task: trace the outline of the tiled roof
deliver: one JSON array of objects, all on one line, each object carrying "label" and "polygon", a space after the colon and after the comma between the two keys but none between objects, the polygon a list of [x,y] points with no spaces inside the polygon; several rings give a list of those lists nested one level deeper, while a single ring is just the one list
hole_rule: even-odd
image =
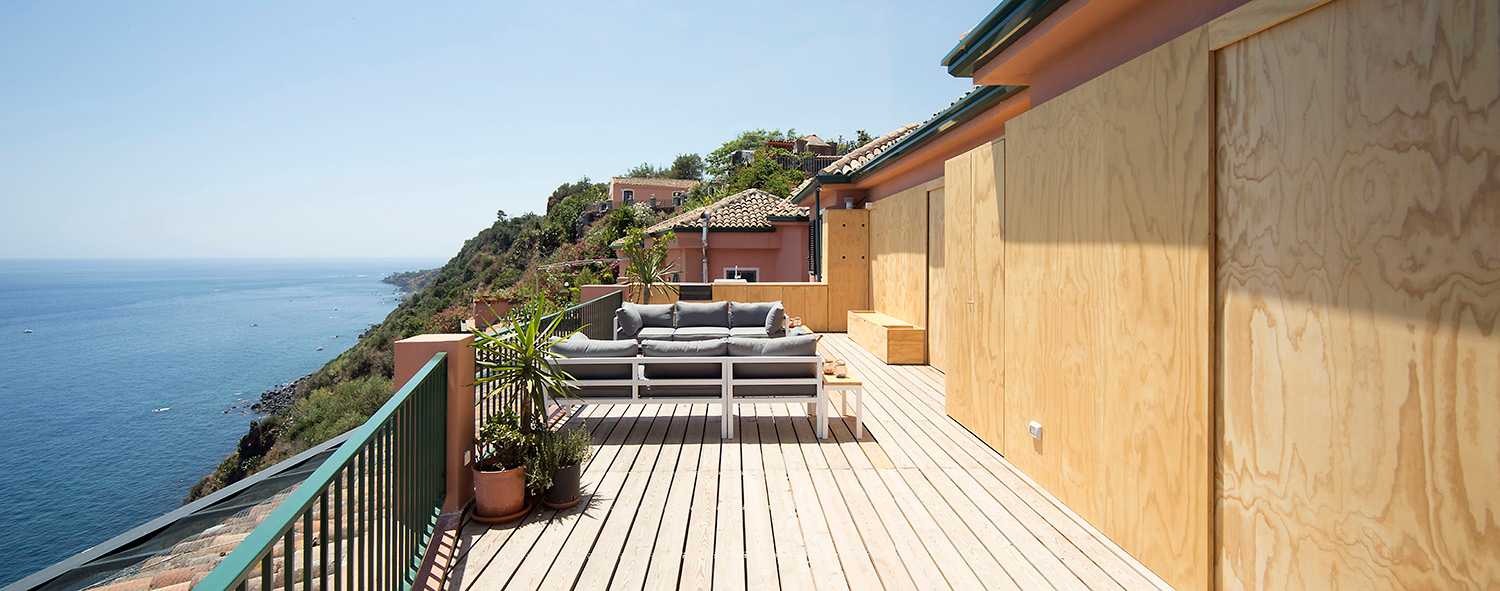
[{"label": "tiled roof", "polygon": [[710,212],[709,229],[714,230],[767,230],[775,228],[772,222],[778,219],[806,219],[809,213],[808,207],[798,206],[779,196],[757,189],[748,189],[712,204],[682,213],[652,226],[646,230],[646,234],[658,234],[670,230],[700,230],[703,211]]},{"label": "tiled roof", "polygon": [[[846,175],[853,174],[880,154],[911,134],[919,127],[920,123],[910,123],[877,138],[849,152],[820,170],[820,174],[837,174]],[[791,192],[793,196],[799,195],[813,180],[810,176]]]},{"label": "tiled roof", "polygon": [[653,186],[689,189],[699,184],[701,181],[694,180],[676,179],[633,177],[614,177],[610,179],[612,183],[620,182]]},{"label": "tiled roof", "polygon": [[[182,590],[196,584],[210,572],[273,511],[278,503],[290,494],[290,489],[239,512],[222,523],[186,539],[167,550],[89,589],[93,591],[143,591],[159,589]],[[259,576],[247,588],[259,588]],[[279,575],[277,585],[281,584]]]},{"label": "tiled roof", "polygon": [[[973,86],[962,95],[921,123],[908,124],[882,136],[850,152],[835,162],[823,168],[818,174],[853,176],[881,155],[916,135],[918,131],[935,123],[951,114],[956,108],[972,99],[983,100],[978,94],[984,91],[1002,91],[999,97],[1003,98],[1021,87],[987,86]],[[803,198],[803,192],[816,180],[814,176],[807,179],[791,192],[791,199],[799,201]]]}]

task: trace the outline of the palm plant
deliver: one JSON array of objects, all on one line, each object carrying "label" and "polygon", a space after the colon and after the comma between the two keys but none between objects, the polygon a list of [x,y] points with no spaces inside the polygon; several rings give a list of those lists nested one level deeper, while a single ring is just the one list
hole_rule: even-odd
[{"label": "palm plant", "polygon": [[676,271],[675,266],[668,258],[667,245],[673,241],[674,236],[670,232],[660,237],[648,246],[643,231],[637,227],[628,231],[621,252],[626,261],[623,272],[629,282],[639,285],[643,304],[649,304],[652,292],[657,290],[667,293],[675,294],[678,290],[677,286],[671,282],[671,277]]},{"label": "palm plant", "polygon": [[554,343],[572,336],[577,330],[562,329],[563,315],[544,297],[537,295],[511,312],[510,329],[497,333],[474,330],[474,348],[483,353],[476,356],[476,363],[484,375],[475,381],[480,384],[495,382],[515,393],[520,398],[520,412],[516,415],[517,427],[527,434],[533,434],[546,429],[545,408],[548,398],[571,397],[572,391],[566,383],[574,377],[554,362],[561,356],[551,350]]}]

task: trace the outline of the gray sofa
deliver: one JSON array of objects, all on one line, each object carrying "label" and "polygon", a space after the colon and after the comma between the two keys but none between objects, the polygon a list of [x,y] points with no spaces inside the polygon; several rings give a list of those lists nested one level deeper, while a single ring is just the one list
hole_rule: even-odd
[{"label": "gray sofa", "polygon": [[556,365],[571,374],[572,397],[554,401],[560,404],[623,404],[680,402],[695,403],[716,402],[722,405],[724,420],[721,426],[723,436],[731,437],[733,409],[737,404],[773,401],[797,401],[817,404],[817,430],[820,437],[826,436],[827,406],[821,379],[822,358],[817,351],[817,334],[766,338],[734,337],[677,341],[653,339],[592,340],[578,333],[569,339],[555,343],[551,349],[561,357]]},{"label": "gray sofa", "polygon": [[733,337],[748,338],[774,338],[786,335],[786,318],[782,302],[753,303],[735,302],[678,302],[674,304],[642,305],[627,303],[616,311],[613,334],[616,340],[703,341]]}]

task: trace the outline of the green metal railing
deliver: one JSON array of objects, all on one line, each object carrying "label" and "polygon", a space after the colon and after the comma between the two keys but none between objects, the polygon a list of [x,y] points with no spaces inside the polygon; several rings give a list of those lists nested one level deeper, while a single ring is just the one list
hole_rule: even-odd
[{"label": "green metal railing", "polygon": [[[613,338],[613,322],[615,311],[622,307],[624,300],[622,292],[614,292],[595,299],[575,305],[558,312],[562,317],[559,328],[565,331],[579,330],[593,339],[608,340]],[[476,424],[482,426],[492,417],[507,410],[520,413],[521,395],[514,385],[479,381],[476,385]],[[477,361],[499,361],[492,353],[482,350],[476,350]],[[476,369],[476,378],[485,378],[492,372],[479,363]],[[549,315],[543,322],[550,322],[553,315]]]},{"label": "green metal railing", "polygon": [[438,353],[422,368],[257,527],[194,589],[262,589],[341,589],[411,589],[432,536],[443,501],[447,403],[447,354]]}]

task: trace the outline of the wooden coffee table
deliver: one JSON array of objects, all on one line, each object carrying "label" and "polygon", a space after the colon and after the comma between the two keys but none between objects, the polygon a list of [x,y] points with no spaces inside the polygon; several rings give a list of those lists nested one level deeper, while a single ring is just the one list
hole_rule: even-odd
[{"label": "wooden coffee table", "polygon": [[855,431],[856,439],[862,438],[863,390],[863,383],[853,372],[846,372],[847,376],[843,377],[827,374],[823,374],[823,387],[825,392],[838,391],[843,391],[844,395],[841,399],[841,414],[848,417],[848,394],[854,394],[856,400],[855,419]]}]

